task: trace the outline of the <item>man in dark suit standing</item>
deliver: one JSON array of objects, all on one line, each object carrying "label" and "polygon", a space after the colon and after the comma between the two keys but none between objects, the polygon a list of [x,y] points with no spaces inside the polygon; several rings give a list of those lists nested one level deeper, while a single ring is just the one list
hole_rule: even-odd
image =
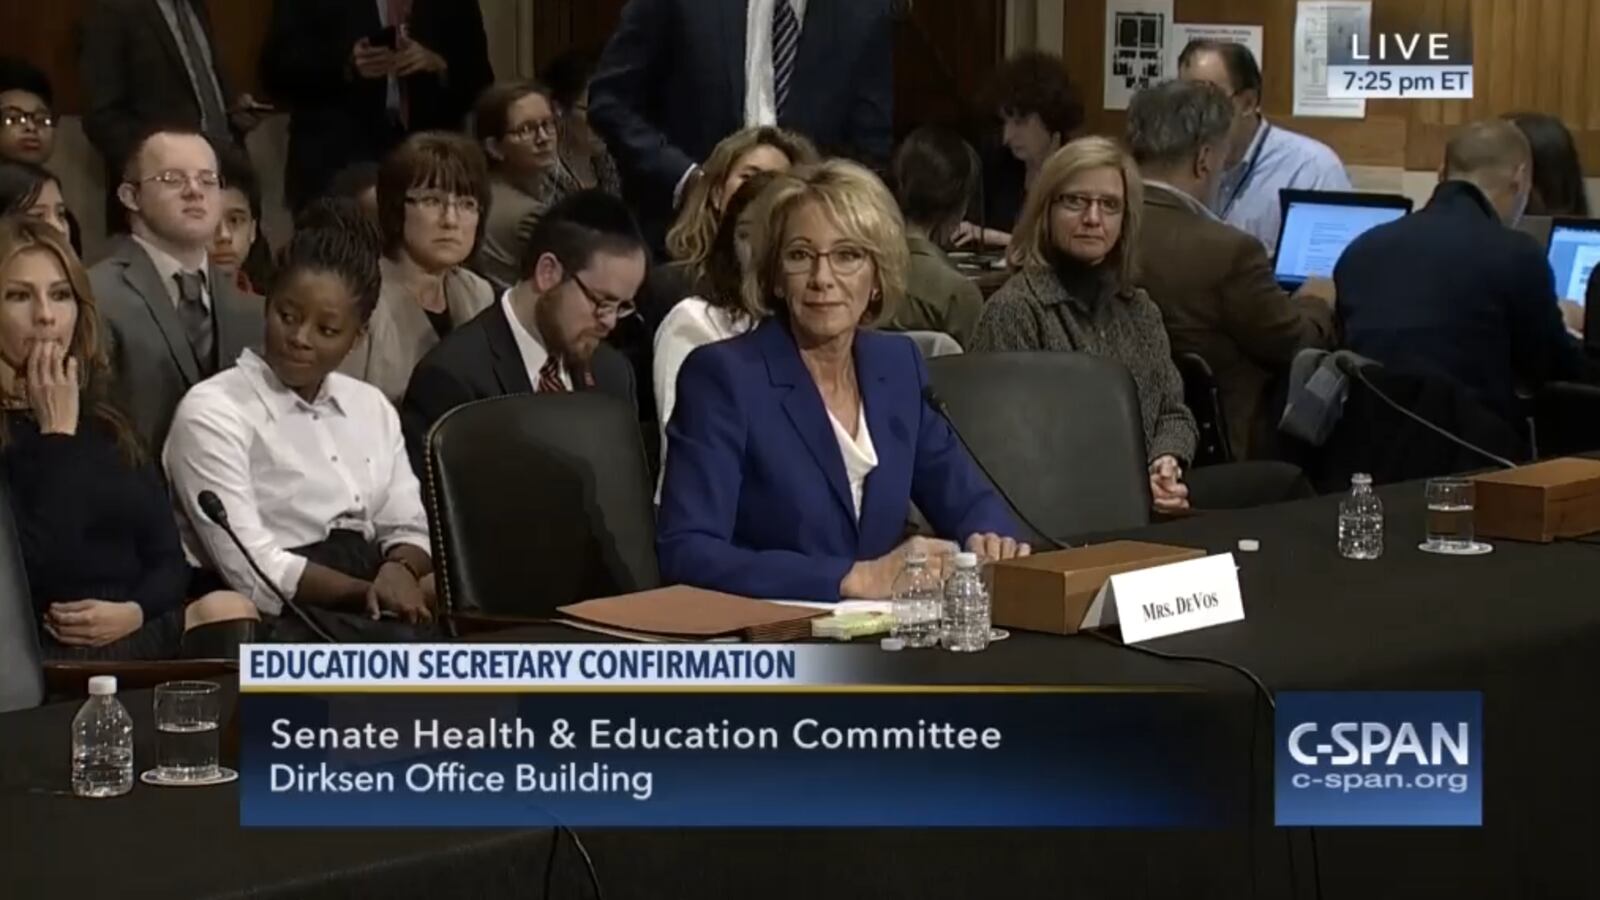
[{"label": "man in dark suit standing", "polygon": [[134,144],[117,195],[127,213],[131,233],[113,240],[108,256],[89,271],[109,349],[118,398],[150,452],[158,456],[177,405],[188,388],[233,363],[246,346],[259,351],[265,327],[261,305],[242,294],[229,277],[209,264],[207,253],[222,211],[217,156],[208,140],[196,131],[156,130]]},{"label": "man in dark suit standing", "polygon": [[266,109],[248,94],[234,94],[222,69],[205,0],[91,0],[81,26],[78,61],[85,105],[83,127],[113,175],[121,172],[136,139],[156,125],[188,128],[206,135],[215,145],[243,150],[244,136]]},{"label": "man in dark suit standing", "polygon": [[1466,125],[1447,145],[1439,185],[1426,207],[1412,215],[1366,232],[1348,247],[1335,267],[1339,319],[1347,347],[1396,370],[1450,379],[1507,422],[1518,422],[1517,388],[1535,388],[1547,381],[1582,377],[1583,359],[1578,344],[1566,331],[1558,304],[1553,273],[1535,239],[1513,228],[1524,212],[1531,189],[1532,155],[1523,133],[1508,121],[1492,120]]},{"label": "man in dark suit standing", "polygon": [[1127,143],[1141,169],[1145,190],[1139,249],[1141,284],[1160,308],[1174,353],[1192,352],[1204,358],[1216,377],[1231,448],[1239,459],[1262,455],[1274,430],[1268,401],[1275,379],[1287,371],[1297,351],[1308,347],[1325,348],[1334,343],[1331,282],[1315,279],[1291,297],[1277,283],[1265,248],[1253,236],[1221,220],[1210,208],[1223,176],[1235,111],[1224,91],[1204,81],[1170,81],[1137,93],[1129,107]]},{"label": "man in dark suit standing", "polygon": [[494,80],[479,4],[460,0],[275,0],[268,37],[261,55],[261,81],[270,96],[291,106],[290,142],[284,189],[291,207],[297,209],[323,193],[334,174],[352,164],[378,161],[407,134],[429,129],[458,130],[477,95]]},{"label": "man in dark suit standing", "polygon": [[662,231],[698,166],[718,141],[742,127],[774,123],[808,135],[825,153],[853,157],[881,171],[887,164],[892,145],[892,18],[889,0],[630,0],[599,64],[591,89],[590,118],[621,165],[628,197],[645,216],[651,233]]},{"label": "man in dark suit standing", "polygon": [[596,189],[574,193],[551,208],[534,228],[523,261],[523,280],[504,292],[499,301],[440,341],[417,365],[401,404],[400,414],[414,468],[420,473],[426,466],[426,434],[450,410],[473,401],[510,394],[600,389],[638,408],[633,372],[628,360],[604,341],[618,321],[634,312],[634,298],[646,273],[646,250],[636,222],[621,201]]}]

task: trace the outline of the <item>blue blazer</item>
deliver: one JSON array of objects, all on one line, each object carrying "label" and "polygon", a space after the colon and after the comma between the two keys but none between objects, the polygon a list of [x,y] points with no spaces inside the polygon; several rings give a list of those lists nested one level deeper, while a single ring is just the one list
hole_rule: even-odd
[{"label": "blue blazer", "polygon": [[922,399],[927,374],[916,344],[904,336],[861,330],[854,339],[854,358],[867,421],[880,464],[866,477],[858,524],[842,456],[819,390],[808,372],[786,322],[770,318],[748,334],[695,349],[678,372],[676,408],[666,431],[669,446],[658,523],[658,552],[663,580],[755,597],[816,600],[839,600],[839,584],[855,561],[882,557],[902,542],[911,502],[915,502],[940,536],[960,541],[975,533],[1019,534],[1008,508],[974,464],[946,422]]}]

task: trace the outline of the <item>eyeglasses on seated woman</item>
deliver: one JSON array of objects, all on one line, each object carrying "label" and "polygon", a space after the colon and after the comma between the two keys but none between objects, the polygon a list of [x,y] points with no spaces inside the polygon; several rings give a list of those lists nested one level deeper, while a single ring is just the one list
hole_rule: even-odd
[{"label": "eyeglasses on seated woman", "polygon": [[[777,176],[762,199],[763,221],[752,231],[751,262],[744,279],[746,303],[767,317],[751,332],[692,351],[678,375],[676,410],[667,428],[668,450],[658,523],[658,552],[664,579],[750,596],[822,600],[886,597],[908,551],[953,551],[957,541],[992,559],[1029,553],[1012,516],[941,418],[922,400],[927,378],[921,355],[911,339],[870,329],[904,297],[907,254],[903,224],[892,198],[877,177],[854,163],[835,160]],[[904,538],[912,502],[940,537]]]}]

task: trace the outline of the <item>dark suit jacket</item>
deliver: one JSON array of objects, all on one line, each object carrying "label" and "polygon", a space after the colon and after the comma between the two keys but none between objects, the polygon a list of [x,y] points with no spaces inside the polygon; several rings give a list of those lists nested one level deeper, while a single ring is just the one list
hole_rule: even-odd
[{"label": "dark suit jacket", "polygon": [[755,597],[838,601],[840,582],[856,561],[881,557],[901,542],[912,501],[941,537],[962,541],[974,533],[1020,534],[1010,512],[954,435],[948,423],[922,399],[928,376],[917,345],[905,336],[862,330],[855,333],[854,358],[868,429],[880,463],[865,479],[860,514],[856,513],[841,451],[820,394],[785,321],[771,317],[748,334],[696,348],[679,371],[675,410],[666,432],[669,446],[658,521],[658,552],[663,580]]},{"label": "dark suit jacket", "polygon": [[[744,125],[747,0],[630,0],[599,64],[591,89],[591,118],[621,166],[629,195],[637,202],[669,205],[674,188],[690,166],[702,162],[718,142]],[[886,165],[892,144],[892,23],[889,0],[808,0],[787,105],[779,124],[810,136],[825,153],[854,157],[876,167]]]},{"label": "dark suit jacket", "polygon": [[[470,321],[458,327],[425,355],[416,367],[400,405],[400,416],[414,470],[421,478],[426,469],[427,435],[434,424],[450,410],[473,401],[534,390],[502,304],[499,299]],[[633,370],[624,356],[602,342],[590,363],[595,388],[615,395],[637,409]]]},{"label": "dark suit jacket", "polygon": [[[158,123],[198,128],[201,120],[200,107],[178,44],[156,0],[92,0],[79,29],[79,77],[84,91],[83,127],[87,135],[112,170],[118,172],[139,133]],[[213,67],[225,106],[235,99],[220,65],[220,55],[204,0],[192,2],[211,50]],[[242,134],[230,132],[235,142],[242,147]]]},{"label": "dark suit jacket", "polygon": [[1466,388],[1484,405],[1510,421],[1518,420],[1516,387],[1536,387],[1549,380],[1580,378],[1584,367],[1580,347],[1565,331],[1555,291],[1554,277],[1541,248],[1528,235],[1505,226],[1480,190],[1465,181],[1441,183],[1426,207],[1412,215],[1367,231],[1348,247],[1336,266],[1337,313],[1347,347],[1394,370],[1447,378]]},{"label": "dark suit jacket", "polygon": [[1270,382],[1287,369],[1295,354],[1306,347],[1325,348],[1334,344],[1333,311],[1321,300],[1290,296],[1278,286],[1263,246],[1253,236],[1190,208],[1184,201],[1160,185],[1147,185],[1140,239],[1141,284],[1161,311],[1174,353],[1193,352],[1204,358],[1215,374],[1225,413],[1230,443],[1241,458],[1248,456]]},{"label": "dark suit jacket", "polygon": [[[114,393],[152,455],[158,458],[176,407],[187,389],[204,379],[175,306],[147,252],[130,236],[122,235],[112,239],[107,257],[90,269],[90,278],[115,376]],[[219,368],[231,367],[245,347],[260,352],[264,333],[264,315],[260,299],[239,292],[232,280],[213,267],[208,273]]]},{"label": "dark suit jacket", "polygon": [[[387,79],[360,79],[349,62],[356,42],[381,28],[374,0],[274,0],[272,20],[260,60],[261,81],[271,97],[291,108],[289,156],[286,167],[286,197],[295,209],[319,195],[336,172],[352,163],[380,160],[402,136],[391,121],[386,106]],[[408,26],[412,37],[448,61],[446,77],[421,72],[403,79],[409,92],[410,130],[458,130],[477,95],[493,81],[481,13],[476,3],[453,0],[414,0]]]}]

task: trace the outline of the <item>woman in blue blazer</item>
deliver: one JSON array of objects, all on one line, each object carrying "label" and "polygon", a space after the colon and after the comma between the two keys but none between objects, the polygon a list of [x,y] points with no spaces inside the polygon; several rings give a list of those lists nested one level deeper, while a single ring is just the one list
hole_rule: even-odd
[{"label": "woman in blue blazer", "polygon": [[882,182],[857,164],[837,160],[779,175],[762,198],[768,213],[753,238],[744,299],[766,321],[745,335],[701,347],[689,355],[678,376],[676,408],[666,430],[669,446],[659,514],[658,549],[664,579],[748,596],[797,599],[886,598],[908,551],[956,549],[944,542],[902,538],[913,501],[937,532],[993,560],[1028,554],[1009,510],[964,451],[947,423],[922,399],[927,376],[919,351],[909,338],[863,329],[883,317],[903,297],[908,254],[900,215]]}]

